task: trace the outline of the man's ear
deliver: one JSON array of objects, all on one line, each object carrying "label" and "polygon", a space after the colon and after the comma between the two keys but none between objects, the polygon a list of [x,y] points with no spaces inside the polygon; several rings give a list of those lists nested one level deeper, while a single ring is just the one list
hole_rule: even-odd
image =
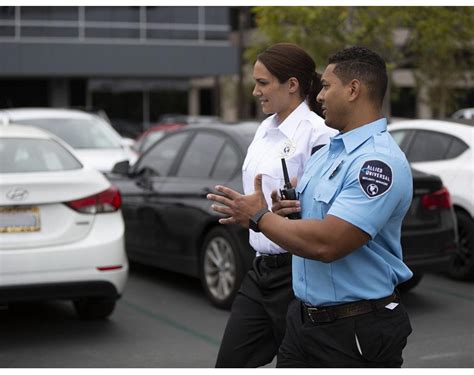
[{"label": "man's ear", "polygon": [[288,85],[290,94],[291,93],[299,92],[299,82],[297,78],[293,77],[292,77],[288,79]]},{"label": "man's ear", "polygon": [[347,84],[349,95],[349,101],[353,101],[360,97],[361,93],[364,88],[361,82],[357,79],[353,79],[349,84],[348,86]]}]

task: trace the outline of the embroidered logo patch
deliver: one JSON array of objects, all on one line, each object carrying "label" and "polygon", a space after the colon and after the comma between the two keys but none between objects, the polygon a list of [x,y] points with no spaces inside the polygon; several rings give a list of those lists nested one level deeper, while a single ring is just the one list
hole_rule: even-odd
[{"label": "embroidered logo patch", "polygon": [[359,172],[359,183],[367,197],[372,198],[382,195],[388,191],[392,184],[392,170],[390,166],[382,161],[378,160],[371,160],[365,162]]}]

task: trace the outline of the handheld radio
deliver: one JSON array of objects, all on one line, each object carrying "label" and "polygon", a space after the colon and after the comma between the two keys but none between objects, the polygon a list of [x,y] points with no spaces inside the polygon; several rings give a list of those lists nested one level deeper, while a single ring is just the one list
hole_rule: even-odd
[{"label": "handheld radio", "polygon": [[[284,158],[281,159],[284,178],[285,183],[283,188],[281,189],[280,190],[281,199],[286,200],[298,200],[296,191],[292,186],[289,177],[285,160]],[[287,216],[287,217],[292,220],[301,218],[300,213],[292,213]]]}]

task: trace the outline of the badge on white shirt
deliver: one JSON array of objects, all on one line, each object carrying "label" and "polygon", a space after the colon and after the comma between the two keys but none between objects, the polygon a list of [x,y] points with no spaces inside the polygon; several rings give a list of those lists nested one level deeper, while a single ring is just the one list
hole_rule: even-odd
[{"label": "badge on white shirt", "polygon": [[279,154],[278,154],[280,158],[288,158],[292,156],[295,153],[296,149],[296,144],[293,140],[289,139],[287,139],[280,145],[279,146],[278,150]]}]

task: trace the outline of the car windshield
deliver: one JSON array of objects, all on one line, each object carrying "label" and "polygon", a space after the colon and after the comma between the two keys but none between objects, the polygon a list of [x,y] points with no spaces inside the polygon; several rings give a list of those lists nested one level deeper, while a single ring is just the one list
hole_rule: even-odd
[{"label": "car windshield", "polygon": [[113,149],[121,147],[120,138],[110,129],[98,119],[90,118],[92,119],[84,118],[79,119],[75,118],[37,118],[33,119],[24,119],[18,120],[19,123],[39,127],[52,133],[66,142],[75,149]]},{"label": "car windshield", "polygon": [[57,142],[53,140],[43,139],[17,138],[0,138],[0,173],[21,173],[32,172],[61,171],[78,169],[83,168],[81,164],[73,155]]}]

